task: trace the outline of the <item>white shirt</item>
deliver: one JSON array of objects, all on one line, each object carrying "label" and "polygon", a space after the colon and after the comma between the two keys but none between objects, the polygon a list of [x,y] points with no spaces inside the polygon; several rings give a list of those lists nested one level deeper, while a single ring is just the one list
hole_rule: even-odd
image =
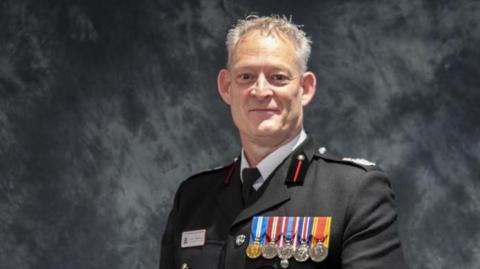
[{"label": "white shirt", "polygon": [[[307,136],[303,129],[299,134],[287,143],[266,156],[263,160],[258,163],[257,168],[262,176],[257,179],[254,183],[252,187],[256,190],[258,190],[270,175],[282,162],[288,155],[292,152],[305,140]],[[241,172],[244,168],[248,168],[250,167],[246,158],[244,150],[242,147],[241,156]],[[240,176],[242,183],[243,181],[242,172]]]}]

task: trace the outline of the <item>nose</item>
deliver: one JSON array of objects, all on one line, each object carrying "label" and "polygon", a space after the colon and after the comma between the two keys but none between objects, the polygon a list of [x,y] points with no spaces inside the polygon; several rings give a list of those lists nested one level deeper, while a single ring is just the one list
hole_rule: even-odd
[{"label": "nose", "polygon": [[257,79],[250,93],[253,96],[260,98],[264,98],[269,97],[273,95],[273,92],[270,84],[264,74],[260,74]]}]

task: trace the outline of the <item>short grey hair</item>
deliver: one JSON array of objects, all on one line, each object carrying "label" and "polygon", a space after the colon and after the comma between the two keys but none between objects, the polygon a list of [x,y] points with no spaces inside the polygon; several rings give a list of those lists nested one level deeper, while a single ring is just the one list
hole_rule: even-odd
[{"label": "short grey hair", "polygon": [[265,16],[260,17],[255,15],[249,15],[244,19],[237,22],[228,32],[226,39],[226,43],[228,55],[227,65],[230,65],[231,55],[238,41],[248,32],[254,30],[259,30],[266,35],[277,34],[285,35],[293,45],[296,53],[297,62],[301,72],[305,72],[307,69],[307,64],[311,51],[311,40],[303,31],[299,29],[303,26],[292,23],[291,17],[281,16],[277,15]]}]

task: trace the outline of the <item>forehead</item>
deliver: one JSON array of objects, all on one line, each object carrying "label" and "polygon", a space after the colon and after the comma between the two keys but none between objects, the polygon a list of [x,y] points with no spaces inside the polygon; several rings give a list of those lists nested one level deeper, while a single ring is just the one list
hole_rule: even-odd
[{"label": "forehead", "polygon": [[259,30],[254,30],[247,33],[238,41],[231,54],[230,65],[233,68],[254,67],[273,66],[271,67],[287,68],[291,69],[296,67],[296,58],[294,46],[288,38],[281,34],[273,32],[271,33],[263,33]]}]

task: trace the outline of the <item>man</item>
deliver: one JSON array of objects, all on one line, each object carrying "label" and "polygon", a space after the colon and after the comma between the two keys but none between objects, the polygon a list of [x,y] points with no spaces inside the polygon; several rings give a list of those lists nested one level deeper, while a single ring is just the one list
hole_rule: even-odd
[{"label": "man", "polygon": [[243,148],[238,158],[228,166],[195,175],[182,183],[177,192],[162,242],[160,269],[187,268],[194,269],[224,268],[228,269],[262,268],[405,268],[396,226],[396,215],[393,203],[394,198],[388,178],[370,162],[358,159],[342,159],[327,153],[325,148],[319,148],[303,129],[303,107],[307,106],[315,94],[316,79],[313,73],[305,70],[310,52],[310,41],[298,27],[285,18],[272,17],[250,17],[241,21],[227,34],[228,67],[220,71],[217,80],[219,93],[226,104],[230,106],[233,120],[238,129]]}]

